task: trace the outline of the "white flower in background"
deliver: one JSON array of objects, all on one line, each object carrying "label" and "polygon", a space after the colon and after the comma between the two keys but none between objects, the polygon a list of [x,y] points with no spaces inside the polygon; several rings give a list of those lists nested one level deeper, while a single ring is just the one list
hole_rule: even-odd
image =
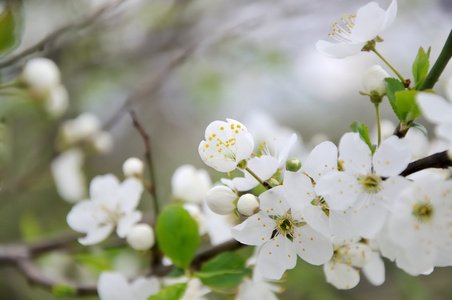
[{"label": "white flower in background", "polygon": [[68,144],[72,144],[88,138],[95,135],[99,132],[101,128],[101,124],[99,120],[96,115],[89,113],[82,113],[76,118],[71,120],[67,120],[61,125],[61,130],[63,137]]},{"label": "white flower in background", "polygon": [[383,261],[378,252],[373,251],[369,245],[356,241],[357,239],[354,242],[346,241],[339,242],[335,240],[335,250],[332,259],[323,266],[324,272],[326,276],[326,280],[338,289],[350,289],[356,286],[360,280],[360,273],[359,269],[361,269],[368,279],[373,285],[381,285],[385,279],[385,269]]},{"label": "white flower in background", "polygon": [[123,172],[126,177],[138,177],[138,178],[142,177],[144,170],[144,164],[142,160],[138,158],[134,157],[129,157],[131,158],[126,159],[123,164],[122,167]]},{"label": "white flower in background", "polygon": [[237,204],[237,208],[238,212],[245,216],[249,216],[253,215],[255,211],[259,208],[259,204],[258,200],[256,196],[248,193],[241,196],[238,200]]},{"label": "white flower in background", "polygon": [[345,238],[356,236],[361,236],[365,238],[374,238],[384,225],[390,206],[395,198],[405,187],[409,185],[409,181],[398,175],[406,168],[411,158],[411,149],[408,141],[392,136],[384,141],[373,155],[367,145],[360,137],[358,133],[345,133],[341,139],[339,147],[339,161],[344,171],[333,171],[321,177],[316,186],[316,192],[323,197],[330,207],[334,207],[338,210],[344,209],[335,216],[342,220],[341,237]]},{"label": "white flower in background", "polygon": [[232,239],[231,230],[233,226],[237,225],[237,220],[236,216],[232,214],[224,215],[220,215],[213,212],[208,208],[206,203],[204,202],[202,206],[202,210],[206,219],[206,224],[207,234],[209,237],[211,245],[217,245]]},{"label": "white flower in background", "polygon": [[86,192],[85,183],[85,177],[82,171],[82,166],[84,159],[83,152],[79,149],[73,148],[62,153],[52,161],[51,166],[52,173],[56,186],[58,194],[65,200],[73,203],[85,199]]},{"label": "white flower in background", "polygon": [[419,175],[412,185],[402,193],[396,202],[387,222],[386,231],[380,234],[377,241],[383,255],[396,262],[397,266],[413,276],[432,273],[434,267],[452,266],[452,208],[451,204],[452,198],[452,182],[431,173],[424,173]]},{"label": "white flower in background", "polygon": [[260,246],[257,262],[257,266],[264,277],[271,279],[280,279],[286,269],[292,269],[296,266],[297,255],[309,263],[316,265],[322,264],[328,261],[331,257],[333,253],[333,248],[330,239],[310,227],[304,220],[300,213],[292,209],[286,201],[282,186],[277,186],[259,195],[261,207],[261,211],[250,217],[242,223],[236,226],[232,230],[232,234],[235,239],[244,244]]},{"label": "white flower in background", "polygon": [[45,105],[47,112],[51,114],[54,117],[58,117],[62,115],[67,109],[69,105],[69,95],[66,89],[63,85],[59,85],[51,89],[50,92],[45,101]]},{"label": "white flower in background", "polygon": [[99,153],[107,153],[111,151],[113,147],[113,139],[112,135],[108,132],[104,131],[99,132],[93,136],[92,136],[90,140],[95,150]]},{"label": "white flower in background", "polygon": [[120,183],[116,177],[111,174],[101,176],[97,176],[91,181],[90,188],[90,200],[86,200],[79,202],[72,208],[67,217],[67,222],[70,227],[76,231],[87,234],[86,237],[79,238],[79,242],[84,245],[89,245],[98,243],[105,239],[116,228],[117,235],[121,238],[125,238],[130,229],[140,220],[142,216],[141,212],[136,210],[143,190],[141,182],[134,178],[129,178]]},{"label": "white flower in background", "polygon": [[160,284],[157,278],[152,277],[148,278],[140,277],[129,283],[121,273],[111,272],[104,272],[100,275],[97,287],[98,294],[101,300],[147,300],[150,296],[158,293],[160,289]]},{"label": "white flower in background", "polygon": [[430,93],[421,92],[417,96],[417,101],[423,113],[423,116],[430,122],[436,125],[435,130],[436,135],[443,138],[447,140],[451,143],[452,141],[452,104],[448,101],[442,97],[438,95]]},{"label": "white flower in background", "polygon": [[187,283],[187,287],[184,294],[180,300],[208,300],[204,296],[210,292],[210,289],[209,289],[203,285],[200,279],[194,277],[194,278],[189,279]]},{"label": "white flower in background", "polygon": [[190,214],[193,219],[197,222],[199,235],[202,236],[207,233],[207,229],[209,225],[209,224],[206,217],[198,204],[187,203],[183,205],[183,208]]},{"label": "white flower in background", "polygon": [[45,58],[34,58],[27,61],[23,69],[21,78],[24,83],[29,87],[33,94],[39,97],[44,97],[48,95],[53,88],[60,85],[61,77],[60,72],[58,67],[52,60]]},{"label": "white flower in background", "polygon": [[252,152],[254,147],[254,142],[252,137],[245,126],[239,122],[232,119],[227,119],[227,122],[221,121],[215,121],[209,124],[205,132],[205,140],[201,141],[198,150],[201,158],[206,164],[220,172],[229,172],[234,170],[240,161],[250,158]]},{"label": "white flower in background", "polygon": [[232,212],[236,207],[235,203],[238,198],[237,194],[232,190],[228,187],[219,185],[221,186],[215,186],[208,191],[205,197],[205,201],[208,207],[214,212],[221,215],[226,215]]},{"label": "white flower in background", "polygon": [[365,72],[363,79],[363,88],[365,93],[369,95],[373,95],[383,97],[386,93],[386,84],[384,79],[391,76],[379,65],[374,65],[369,69]]},{"label": "white flower in background", "polygon": [[134,225],[127,234],[126,240],[131,247],[136,250],[148,250],[154,245],[155,241],[154,231],[150,225],[143,223]]},{"label": "white flower in background", "polygon": [[[332,171],[337,170],[338,151],[336,146],[329,141],[325,141],[314,148],[306,160],[299,172],[286,172],[285,175],[283,187],[288,202],[292,208],[301,211],[307,223],[312,227],[327,236],[331,236],[332,232],[336,233],[340,233],[341,225],[341,220],[337,220],[334,211],[339,209],[342,214],[342,205],[338,209],[333,202],[331,208],[324,198],[318,195],[315,189],[315,184],[319,181],[321,177]],[[345,204],[351,204],[350,201]]]},{"label": "white flower in background", "polygon": [[379,7],[376,2],[371,2],[359,9],[355,15],[343,16],[341,19],[342,24],[334,23],[332,32],[328,35],[338,43],[332,43],[327,41],[321,40],[317,42],[316,47],[320,52],[328,56],[338,58],[342,58],[358,54],[367,43],[375,38],[383,31],[391,25],[395,18],[397,13],[397,1],[393,0],[386,11]]},{"label": "white flower in background", "polygon": [[178,167],[173,174],[171,180],[172,194],[174,198],[180,199],[188,202],[200,204],[203,200],[206,194],[212,186],[212,183],[209,175],[207,171],[203,169],[196,169],[194,166],[186,164]]}]

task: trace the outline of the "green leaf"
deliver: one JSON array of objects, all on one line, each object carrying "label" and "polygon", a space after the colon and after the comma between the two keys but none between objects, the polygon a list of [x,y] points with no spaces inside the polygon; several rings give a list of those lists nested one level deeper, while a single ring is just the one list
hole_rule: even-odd
[{"label": "green leaf", "polygon": [[156,235],[158,244],[160,248],[172,261],[175,265],[186,269],[190,264],[195,255],[197,249],[201,242],[201,239],[198,233],[198,226],[196,222],[185,209],[180,206],[174,205],[170,205],[165,208],[158,217],[156,225]]},{"label": "green leaf", "polygon": [[22,237],[25,241],[29,242],[35,240],[43,235],[43,231],[39,218],[35,213],[31,212],[26,212],[21,216],[20,221],[20,228]]},{"label": "green leaf", "polygon": [[429,58],[431,49],[430,46],[428,50],[426,53],[422,47],[420,47],[417,55],[413,64],[412,69],[415,85],[414,89],[419,90],[428,73],[429,65]]},{"label": "green leaf", "polygon": [[395,92],[396,94],[396,92],[405,90],[403,83],[398,80],[394,78],[385,78],[386,86],[386,94],[388,98],[392,108],[396,115],[397,115],[396,100]]},{"label": "green leaf", "polygon": [[397,109],[396,110],[396,114],[401,122],[408,123],[412,121],[416,118],[420,116],[422,113],[417,104],[415,98],[418,92],[414,90],[408,90],[404,91],[400,91],[395,93],[396,101],[395,105]]},{"label": "green leaf", "polygon": [[55,296],[60,297],[76,296],[77,294],[75,288],[62,284],[57,284],[52,287],[52,292]]},{"label": "green leaf", "polygon": [[368,146],[372,152],[373,153],[375,149],[371,142],[369,135],[369,131],[367,126],[363,123],[356,121],[350,125],[352,131],[355,132],[359,133],[360,136],[363,141],[365,141]]},{"label": "green leaf", "polygon": [[148,300],[177,300],[181,299],[185,292],[187,285],[187,283],[180,283],[169,286],[162,288],[157,294],[149,296]]},{"label": "green leaf", "polygon": [[18,40],[17,35],[19,24],[17,16],[17,13],[21,7],[19,1],[7,1],[7,3],[3,5],[0,11],[0,55],[6,52],[11,50],[18,44]]},{"label": "green leaf", "polygon": [[245,266],[245,260],[240,256],[231,252],[225,252],[204,264],[199,272],[195,273],[196,277],[200,278],[203,284],[217,289],[226,288],[232,288],[238,286],[242,281],[243,277],[249,274],[249,270]]}]

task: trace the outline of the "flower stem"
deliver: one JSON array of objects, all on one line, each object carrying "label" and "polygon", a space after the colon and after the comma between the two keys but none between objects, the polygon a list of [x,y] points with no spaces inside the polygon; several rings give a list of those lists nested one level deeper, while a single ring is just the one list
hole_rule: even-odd
[{"label": "flower stem", "polygon": [[402,75],[382,56],[376,49],[374,46],[371,50],[394,72],[404,85],[406,87],[410,86],[409,85]]},{"label": "flower stem", "polygon": [[380,118],[379,103],[374,103],[376,112],[377,130],[378,134],[377,144],[379,148],[380,147],[381,141],[381,125]]},{"label": "flower stem", "polygon": [[259,183],[265,187],[265,188],[270,189],[271,187],[267,181],[264,181],[259,178],[252,170],[247,167],[245,167],[245,170],[253,176]]},{"label": "flower stem", "polygon": [[2,84],[0,84],[0,90],[3,89],[5,89],[13,87],[18,87],[18,83],[17,80],[15,80]]},{"label": "flower stem", "polygon": [[432,89],[438,80],[449,61],[452,57],[452,29],[447,39],[440,54],[439,54],[438,58],[430,71],[426,77],[420,89],[421,90]]}]

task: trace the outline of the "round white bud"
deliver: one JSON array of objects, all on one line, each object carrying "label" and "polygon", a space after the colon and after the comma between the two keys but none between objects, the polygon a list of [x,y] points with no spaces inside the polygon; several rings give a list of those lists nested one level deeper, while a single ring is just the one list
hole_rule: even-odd
[{"label": "round white bud", "polygon": [[171,180],[171,184],[173,197],[189,202],[194,203],[202,203],[202,201],[212,185],[211,180],[209,174],[206,170],[202,169],[196,169],[194,166],[186,164],[178,167],[173,174]]},{"label": "round white bud", "polygon": [[33,58],[28,61],[23,68],[22,77],[23,82],[38,96],[43,96],[47,94],[51,89],[60,84],[60,72],[57,65],[49,59],[45,58]]},{"label": "round white bud", "polygon": [[225,215],[230,213],[236,208],[234,203],[237,198],[237,196],[235,192],[229,188],[225,186],[216,186],[209,190],[206,195],[205,200],[207,205],[213,212],[221,215]]},{"label": "round white bud", "polygon": [[63,85],[58,85],[51,89],[49,94],[47,98],[46,97],[46,102],[45,104],[47,112],[54,117],[58,117],[62,115],[67,109],[69,105],[69,97],[68,93],[66,89]]},{"label": "round white bud", "polygon": [[136,250],[148,250],[153,246],[155,242],[155,238],[153,230],[150,225],[144,223],[140,223],[133,226],[128,233],[126,239],[130,246]]},{"label": "round white bud", "polygon": [[240,197],[237,203],[237,209],[242,215],[246,216],[250,216],[254,214],[255,210],[259,208],[260,206],[257,197],[252,194],[247,193],[249,194],[245,194]]},{"label": "round white bud", "polygon": [[363,85],[364,91],[368,94],[373,95],[384,96],[386,93],[386,85],[384,79],[391,76],[379,65],[375,65],[368,69],[364,75],[363,80]]},{"label": "round white bud", "polygon": [[138,158],[134,157],[130,157],[123,163],[122,168],[123,172],[126,177],[140,177],[143,175],[144,169],[144,165],[143,161]]},{"label": "round white bud", "polygon": [[108,132],[104,131],[97,133],[93,138],[92,136],[92,146],[93,144],[95,150],[100,153],[107,153],[111,151],[113,147],[113,139],[112,135]]}]

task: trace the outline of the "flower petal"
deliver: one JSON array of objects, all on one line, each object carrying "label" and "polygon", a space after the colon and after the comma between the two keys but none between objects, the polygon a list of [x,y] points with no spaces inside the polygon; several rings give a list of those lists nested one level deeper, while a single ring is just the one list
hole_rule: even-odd
[{"label": "flower petal", "polygon": [[117,191],[117,196],[119,200],[119,206],[126,214],[133,211],[137,207],[140,200],[143,189],[143,184],[137,179],[133,177],[129,177],[121,183]]},{"label": "flower petal", "polygon": [[353,174],[355,178],[362,174],[366,174],[370,172],[371,168],[372,155],[370,150],[368,146],[360,137],[358,133],[347,133],[342,136],[340,141],[339,148],[339,161],[340,163],[347,173]]},{"label": "flower petal", "polygon": [[238,241],[244,244],[249,245],[260,245],[264,243],[270,239],[275,228],[275,224],[274,220],[270,219],[267,215],[261,212],[254,215],[250,217],[246,220],[240,224],[232,228],[231,231],[232,236]]},{"label": "flower petal", "polygon": [[100,242],[107,238],[113,230],[113,226],[109,224],[106,224],[95,228],[93,228],[88,232],[87,233],[86,237],[82,237],[78,239],[79,242],[84,245],[92,245]]},{"label": "flower petal", "polygon": [[100,299],[104,300],[125,299],[129,299],[131,296],[131,290],[125,278],[122,274],[113,272],[104,272],[100,275],[97,287],[97,289]]},{"label": "flower petal", "polygon": [[120,184],[117,178],[112,174],[105,174],[107,175],[97,176],[93,178],[90,184],[90,199],[94,202],[100,204],[104,204],[110,206],[116,205],[118,200],[117,195],[117,191]]},{"label": "flower petal", "polygon": [[375,151],[373,158],[373,162],[374,172],[378,175],[382,177],[386,177],[395,176],[399,174],[406,168],[408,164],[411,160],[411,147],[409,141],[405,139],[400,139],[396,136],[391,136],[383,142],[379,148]]},{"label": "flower petal", "polygon": [[105,212],[99,209],[98,205],[88,200],[84,200],[74,205],[68,214],[66,219],[69,226],[74,230],[79,232],[86,233],[100,224],[105,222],[108,217]]},{"label": "flower petal", "polygon": [[315,199],[316,195],[312,182],[310,178],[304,174],[300,172],[286,172],[284,178],[284,184],[283,184],[285,196],[287,201],[291,207],[297,210],[301,210],[305,205],[311,205],[311,201]]},{"label": "flower petal", "polygon": [[335,210],[345,210],[349,208],[357,199],[360,193],[361,189],[358,182],[355,177],[345,172],[333,171],[321,177],[315,188],[317,195],[322,196],[327,203],[330,209]]},{"label": "flower petal", "polygon": [[120,218],[118,221],[116,232],[120,238],[125,238],[130,229],[137,223],[141,220],[143,214],[139,211],[134,211],[132,212],[127,214]]},{"label": "flower petal", "polygon": [[282,235],[279,235],[274,238],[263,245],[260,249],[258,256],[258,263],[257,265],[261,273],[265,278],[272,279],[276,280],[281,278],[285,271],[285,270],[294,268],[296,264],[297,257],[294,245],[289,239]]},{"label": "flower petal", "polygon": [[451,117],[452,113],[452,104],[446,100],[442,97],[436,94],[422,92],[418,94],[416,99],[423,113],[423,116],[430,122],[436,124],[452,123]]},{"label": "flower petal", "polygon": [[146,278],[142,277],[139,277],[131,283],[130,287],[132,291],[134,298],[132,299],[137,300],[147,300],[150,296],[155,294],[159,292],[160,288],[160,284],[158,279],[155,277]]},{"label": "flower petal", "polygon": [[305,225],[301,227],[294,230],[295,234],[293,242],[296,246],[296,251],[299,256],[304,260],[309,263],[315,265],[320,265],[325,263],[330,260],[333,254],[333,248],[331,239],[321,234],[317,231],[312,228],[308,225]]},{"label": "flower petal", "polygon": [[327,56],[337,58],[343,58],[355,55],[359,53],[365,44],[365,42],[347,43],[332,43],[324,40],[320,40],[316,43],[316,47],[318,51]]},{"label": "flower petal", "polygon": [[359,272],[352,267],[345,264],[338,263],[328,262],[323,267],[326,277],[327,282],[331,283],[334,286],[339,289],[350,289],[354,287],[359,283],[360,279]]},{"label": "flower petal", "polygon": [[305,173],[315,181],[313,182],[318,182],[319,178],[329,172],[333,170],[337,170],[338,151],[336,145],[329,141],[325,141],[314,148],[303,165],[302,170]]}]

